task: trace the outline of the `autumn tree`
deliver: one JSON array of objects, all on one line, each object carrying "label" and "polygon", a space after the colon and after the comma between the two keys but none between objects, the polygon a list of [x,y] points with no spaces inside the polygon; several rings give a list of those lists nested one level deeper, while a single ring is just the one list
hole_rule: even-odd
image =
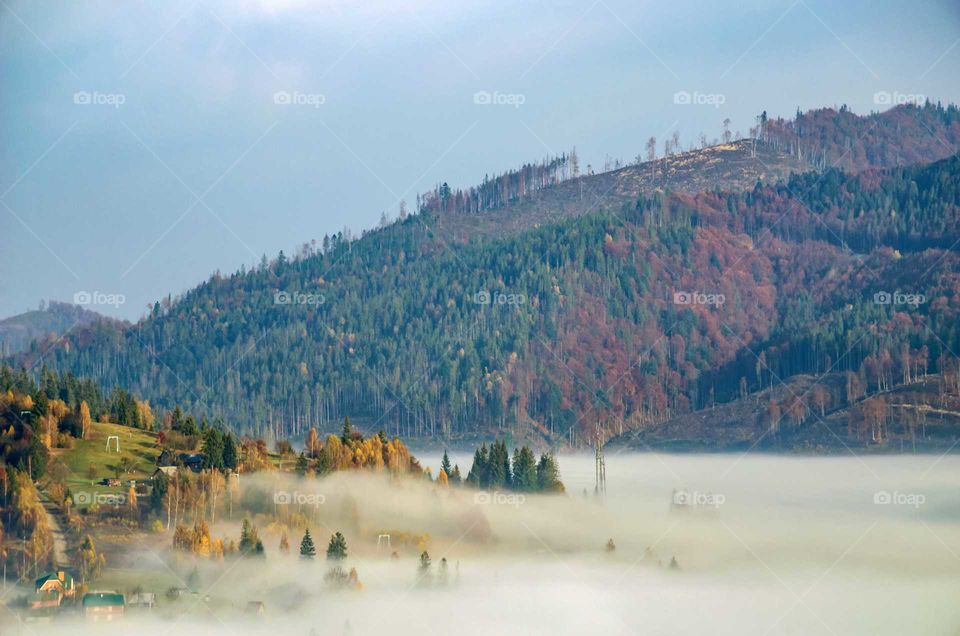
[{"label": "autumn tree", "polygon": [[92,423],[90,409],[86,400],[82,400],[78,409],[78,416],[81,429],[81,435],[82,439],[89,439],[89,433]]},{"label": "autumn tree", "polygon": [[821,417],[825,416],[825,409],[830,400],[830,393],[825,387],[820,384],[815,384],[810,391],[812,405],[818,409],[819,409]]}]

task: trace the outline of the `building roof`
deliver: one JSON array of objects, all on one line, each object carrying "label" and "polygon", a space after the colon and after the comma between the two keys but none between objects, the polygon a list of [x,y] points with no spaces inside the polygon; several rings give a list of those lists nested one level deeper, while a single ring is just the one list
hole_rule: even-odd
[{"label": "building roof", "polygon": [[84,607],[119,606],[125,606],[123,594],[115,592],[90,592],[85,595],[82,602]]},{"label": "building roof", "polygon": [[[68,573],[59,571],[47,574],[37,579],[35,583],[35,589],[38,590],[46,583],[50,581],[54,581],[61,582],[64,587],[69,588],[73,588],[73,577]],[[60,580],[60,575],[62,572],[63,576],[63,581]]]}]

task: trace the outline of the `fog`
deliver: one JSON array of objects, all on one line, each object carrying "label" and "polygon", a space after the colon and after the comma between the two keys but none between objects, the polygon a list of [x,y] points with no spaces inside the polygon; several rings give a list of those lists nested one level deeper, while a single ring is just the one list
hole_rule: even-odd
[{"label": "fog", "polygon": [[[263,476],[242,477],[243,502],[258,527],[267,552],[266,559],[196,559],[202,593],[171,601],[163,593],[194,568],[194,559],[171,554],[169,532],[130,546],[125,556],[110,559],[128,581],[159,594],[156,610],[128,609],[121,623],[95,626],[76,618],[70,633],[209,634],[483,634],[956,634],[960,629],[960,489],[960,457],[803,458],[725,455],[610,454],[607,458],[607,496],[595,497],[593,456],[560,456],[566,496],[479,494],[471,489],[441,489],[427,481],[343,472],[317,481]],[[322,556],[331,533],[340,530],[346,536],[350,554],[343,568],[356,568],[363,589],[332,589],[322,580],[331,565]],[[296,556],[302,530],[290,513],[301,512],[316,541],[319,556],[310,562]],[[211,535],[238,537],[241,514],[236,508],[232,519],[216,519]],[[268,517],[273,509],[284,514],[292,554],[278,553],[280,525]],[[47,626],[16,623],[5,614],[3,633],[38,633]],[[430,578],[418,578],[419,553],[425,547],[433,560]],[[265,603],[262,617],[244,612],[249,600]],[[439,458],[426,453],[420,462],[437,470]],[[466,475],[471,457],[451,457]],[[445,582],[439,567],[443,557],[449,562]],[[672,506],[674,501],[698,502],[697,506]]]}]

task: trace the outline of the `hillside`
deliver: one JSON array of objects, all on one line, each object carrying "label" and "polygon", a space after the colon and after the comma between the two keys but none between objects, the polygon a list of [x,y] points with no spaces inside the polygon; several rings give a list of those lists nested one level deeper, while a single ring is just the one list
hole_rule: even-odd
[{"label": "hillside", "polygon": [[[59,460],[66,472],[63,480],[74,495],[75,502],[80,508],[93,503],[92,495],[126,494],[128,489],[126,484],[129,480],[144,481],[149,479],[155,469],[159,451],[154,433],[131,427],[108,423],[93,422],[86,439],[76,439],[71,448],[56,448],[51,450],[51,455]],[[119,486],[109,486],[98,482],[108,478],[120,478],[123,483]],[[108,450],[107,441],[110,436],[117,436],[120,450],[116,451],[115,442],[111,441]]]},{"label": "hillside", "polygon": [[[960,157],[925,165],[848,173],[836,169],[792,173],[786,181],[759,183],[744,165],[752,150],[743,142],[670,159],[696,190],[742,172],[750,187],[698,192],[684,190],[631,194],[644,173],[630,168],[580,179],[588,192],[613,183],[631,203],[589,211],[576,207],[537,223],[537,201],[522,201],[475,215],[429,209],[353,242],[338,236],[292,260],[283,255],[249,272],[218,275],[127,329],[100,322],[69,336],[64,343],[26,354],[19,361],[92,377],[106,386],[120,385],[166,409],[178,404],[243,431],[279,437],[303,435],[311,425],[330,430],[347,414],[359,425],[408,437],[459,439],[508,433],[552,444],[583,443],[598,419],[609,430],[640,429],[759,390],[793,375],[850,371],[868,395],[954,365],[950,351],[960,350],[960,261],[953,245],[960,237]],[[449,231],[476,222],[469,241],[450,243],[429,228],[439,220]],[[506,227],[510,213],[521,219],[511,232],[477,230],[490,216]],[[539,189],[540,199],[569,197],[573,181]],[[561,203],[542,203],[542,210],[560,209]]]},{"label": "hillside", "polygon": [[[696,450],[832,452],[843,453],[849,452],[845,445],[861,448],[867,440],[872,440],[875,424],[882,427],[883,447],[893,451],[912,450],[949,450],[960,435],[960,397],[956,373],[948,375],[933,374],[867,397],[848,395],[848,380],[845,373],[828,373],[821,376],[795,375],[785,382],[733,401],[675,417],[639,430],[615,436],[606,444],[610,449],[687,451]],[[884,408],[871,410],[871,400],[881,400]],[[795,413],[791,405],[802,402],[806,406]],[[883,421],[873,422],[874,414],[884,414]]]},{"label": "hillside", "polygon": [[44,341],[54,341],[63,334],[75,328],[82,327],[106,318],[98,313],[73,304],[52,301],[44,307],[0,320],[0,356],[8,356],[28,349],[33,341],[38,341],[41,346]]}]

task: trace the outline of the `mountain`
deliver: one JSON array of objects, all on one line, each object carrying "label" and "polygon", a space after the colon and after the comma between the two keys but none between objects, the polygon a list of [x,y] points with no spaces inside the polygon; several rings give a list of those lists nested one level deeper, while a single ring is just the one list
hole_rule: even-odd
[{"label": "mountain", "polygon": [[0,355],[6,356],[27,350],[34,341],[45,342],[54,341],[73,329],[86,326],[105,317],[95,312],[73,304],[51,301],[40,308],[0,320]]},{"label": "mountain", "polygon": [[[923,165],[875,168],[866,157],[862,170],[818,169],[803,157],[833,155],[829,144],[818,155],[807,146],[799,155],[762,124],[756,137],[597,175],[563,176],[562,162],[529,166],[464,192],[442,186],[420,202],[419,213],[350,242],[338,235],[290,260],[283,253],[251,271],[219,274],[130,327],[97,322],[52,345],[22,355],[19,362],[92,377],[105,386],[120,385],[164,409],[176,405],[222,419],[238,430],[280,437],[303,435],[311,425],[333,430],[347,414],[360,429],[382,429],[405,436],[459,439],[510,434],[557,444],[589,441],[598,420],[608,433],[651,429],[690,413],[756,393],[797,375],[853,374],[860,389],[849,392],[850,405],[933,373],[949,376],[958,350],[960,158],[954,156]],[[956,134],[956,109],[924,106],[862,117],[856,125],[871,131],[892,117],[921,116],[939,123],[933,134]],[[938,143],[910,138],[881,155],[907,157],[906,148],[939,148]],[[846,444],[878,443],[890,438],[881,436],[843,438]],[[841,109],[837,125],[849,126],[852,115]],[[580,190],[605,196],[580,199]],[[869,136],[856,142],[872,149]]]}]

